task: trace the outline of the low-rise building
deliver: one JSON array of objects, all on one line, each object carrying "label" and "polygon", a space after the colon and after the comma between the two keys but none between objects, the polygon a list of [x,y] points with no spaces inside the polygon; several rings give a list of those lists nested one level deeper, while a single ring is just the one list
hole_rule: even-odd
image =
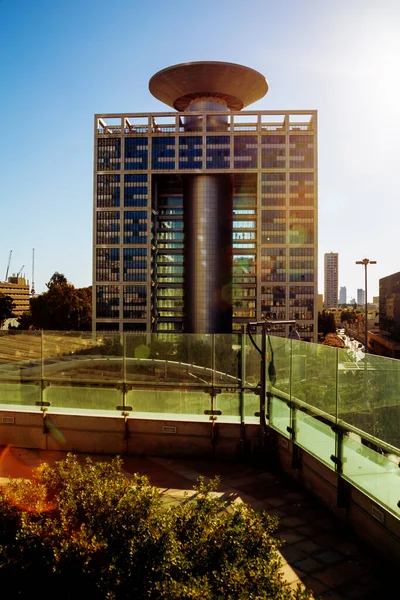
[{"label": "low-rise building", "polygon": [[0,294],[11,297],[13,301],[13,311],[16,316],[21,316],[24,312],[28,312],[30,308],[30,296],[29,285],[23,277],[13,276],[14,277],[9,277],[7,282],[0,282]]}]

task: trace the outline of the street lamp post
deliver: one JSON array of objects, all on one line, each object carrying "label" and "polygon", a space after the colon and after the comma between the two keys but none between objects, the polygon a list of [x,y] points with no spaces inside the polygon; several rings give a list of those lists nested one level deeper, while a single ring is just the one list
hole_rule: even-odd
[{"label": "street lamp post", "polygon": [[373,261],[368,259],[369,258],[364,258],[364,259],[360,261],[356,261],[356,264],[360,264],[364,265],[365,275],[365,347],[364,349],[365,353],[368,353],[368,310],[367,287],[367,268],[368,264],[377,264],[377,261]]}]

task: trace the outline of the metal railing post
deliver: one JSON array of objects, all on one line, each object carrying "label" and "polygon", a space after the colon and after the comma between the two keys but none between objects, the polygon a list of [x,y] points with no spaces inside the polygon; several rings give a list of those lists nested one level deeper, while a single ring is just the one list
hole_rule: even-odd
[{"label": "metal railing post", "polygon": [[244,390],[245,382],[246,371],[245,358],[245,327],[246,326],[242,325],[241,330],[240,349],[238,355],[238,372],[240,384],[239,401],[240,418],[241,426],[241,442],[244,446],[245,442],[246,433],[245,426],[245,394]]}]

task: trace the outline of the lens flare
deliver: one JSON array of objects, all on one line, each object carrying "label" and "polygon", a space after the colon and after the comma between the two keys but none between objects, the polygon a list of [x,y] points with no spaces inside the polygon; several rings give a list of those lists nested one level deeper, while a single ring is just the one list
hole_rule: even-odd
[{"label": "lens flare", "polygon": [[36,468],[27,466],[10,445],[7,445],[0,454],[0,492],[7,500],[11,504],[19,509],[27,512],[36,513],[48,512],[55,509],[57,505],[55,500],[49,500],[47,496],[45,487],[40,481],[40,473],[43,468],[43,464]]},{"label": "lens flare", "polygon": [[46,425],[49,436],[50,435],[60,444],[65,444],[66,440],[65,437],[59,429],[47,418],[46,421]]},{"label": "lens flare", "polygon": [[134,350],[134,354],[135,358],[149,358],[150,354],[150,348],[144,344],[142,344],[137,346]]}]

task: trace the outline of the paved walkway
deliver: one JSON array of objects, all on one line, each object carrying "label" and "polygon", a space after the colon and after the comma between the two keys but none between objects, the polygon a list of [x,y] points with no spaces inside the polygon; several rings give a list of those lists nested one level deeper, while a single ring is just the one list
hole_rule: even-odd
[{"label": "paved walkway", "polygon": [[[394,568],[377,557],[377,553],[358,540],[319,502],[285,475],[242,464],[150,458],[124,457],[124,469],[127,475],[137,473],[148,476],[151,483],[159,489],[165,504],[180,502],[186,492],[190,495],[193,491],[193,484],[201,474],[209,478],[219,474],[221,479],[220,492],[232,500],[248,502],[255,510],[264,510],[279,517],[280,524],[277,534],[283,542],[281,553],[284,565],[282,569],[283,574],[290,587],[296,588],[299,581],[311,589],[316,597],[334,600],[376,600],[397,597],[393,585],[395,577]],[[43,462],[52,464],[66,455],[60,452],[30,450],[13,448],[4,451],[0,463],[0,483],[5,482],[7,477],[30,477],[33,469]],[[92,460],[106,460],[110,457],[92,455]]]}]

